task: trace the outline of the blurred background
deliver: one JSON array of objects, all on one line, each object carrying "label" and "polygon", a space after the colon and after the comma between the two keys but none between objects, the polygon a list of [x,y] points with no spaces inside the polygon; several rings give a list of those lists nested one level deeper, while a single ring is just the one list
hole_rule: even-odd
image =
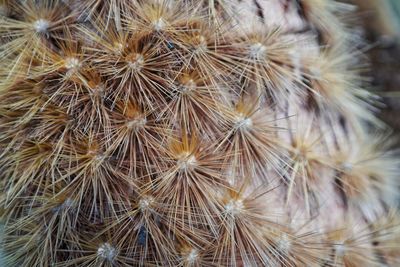
[{"label": "blurred background", "polygon": [[370,70],[368,74],[372,79],[373,90],[382,97],[385,106],[379,116],[388,124],[393,128],[397,137],[397,144],[400,148],[400,0],[345,0],[348,2],[355,4],[358,8],[355,15],[357,18],[353,20],[357,31],[365,38],[371,47],[367,50],[367,54],[370,60],[371,66]]}]

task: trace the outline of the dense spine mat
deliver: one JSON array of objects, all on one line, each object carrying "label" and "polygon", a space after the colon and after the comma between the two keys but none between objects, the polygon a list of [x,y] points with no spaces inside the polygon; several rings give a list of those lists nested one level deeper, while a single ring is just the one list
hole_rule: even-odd
[{"label": "dense spine mat", "polygon": [[368,67],[362,53],[366,45],[347,23],[355,7],[331,0],[122,0],[0,0],[0,160],[1,216],[4,227],[2,246],[6,266],[283,266],[400,266],[400,219],[397,209],[399,194],[399,159],[391,145],[389,130],[374,116],[380,106],[379,99],[368,90],[368,78],[362,75]]}]

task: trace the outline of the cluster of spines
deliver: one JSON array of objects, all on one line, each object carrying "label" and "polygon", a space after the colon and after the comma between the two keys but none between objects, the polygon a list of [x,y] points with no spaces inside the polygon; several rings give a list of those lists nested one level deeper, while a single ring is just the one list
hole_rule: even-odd
[{"label": "cluster of spines", "polygon": [[[339,35],[345,43],[328,45],[314,55],[303,53],[298,40],[311,43],[314,39],[289,33],[278,27],[245,34],[229,19],[229,4],[222,1],[155,1],[92,0],[87,2],[74,1],[68,5],[60,1],[20,1],[2,4],[4,13],[0,19],[1,47],[0,128],[3,205],[6,224],[4,247],[9,264],[28,266],[125,266],[136,265],[189,266],[318,266],[395,264],[399,225],[390,220],[375,223],[375,219],[392,207],[397,168],[395,158],[378,147],[381,138],[365,147],[372,137],[359,136],[363,121],[375,122],[370,110],[369,94],[358,87],[363,84],[353,66],[340,23],[333,30],[325,20],[334,17],[338,3],[312,0],[300,2],[304,17],[321,30],[323,42],[336,42]],[[346,224],[326,228],[326,193],[333,191],[328,197],[340,200]],[[352,217],[363,218],[362,229],[357,229]],[[215,19],[217,14],[225,19]]]}]

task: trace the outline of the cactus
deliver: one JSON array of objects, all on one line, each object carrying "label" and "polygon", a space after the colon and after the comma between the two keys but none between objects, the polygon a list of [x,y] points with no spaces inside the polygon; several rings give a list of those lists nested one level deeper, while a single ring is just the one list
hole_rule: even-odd
[{"label": "cactus", "polygon": [[0,2],[0,140],[1,216],[4,226],[2,249],[6,266],[384,266],[397,266],[399,262],[400,218],[396,211],[399,181],[399,163],[386,127],[374,116],[379,107],[379,99],[368,91],[368,79],[362,75],[368,66],[362,54],[364,45],[346,22],[354,6],[327,0],[266,1],[256,0],[229,1],[221,0],[133,0],[26,0]]}]

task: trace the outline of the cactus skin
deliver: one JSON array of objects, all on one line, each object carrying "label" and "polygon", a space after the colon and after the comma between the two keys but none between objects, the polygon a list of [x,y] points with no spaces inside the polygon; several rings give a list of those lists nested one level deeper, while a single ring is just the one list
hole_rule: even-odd
[{"label": "cactus skin", "polygon": [[398,266],[400,262],[400,218],[396,210],[399,181],[399,162],[384,128],[375,115],[377,98],[363,88],[369,85],[361,73],[366,66],[360,51],[362,46],[343,19],[353,6],[327,0],[244,0],[240,1],[212,0],[193,1],[187,0],[103,0],[42,0],[12,1],[2,0],[0,5],[0,164],[2,221],[6,224],[1,244],[7,266],[342,266]]}]

